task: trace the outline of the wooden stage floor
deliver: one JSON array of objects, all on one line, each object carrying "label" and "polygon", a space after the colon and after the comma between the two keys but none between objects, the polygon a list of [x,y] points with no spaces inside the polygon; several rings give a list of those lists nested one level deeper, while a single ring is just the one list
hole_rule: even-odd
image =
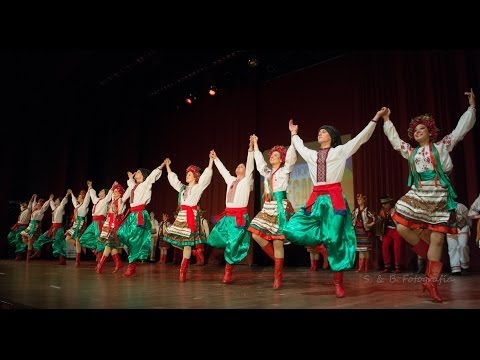
[{"label": "wooden stage floor", "polygon": [[137,265],[137,274],[131,278],[122,277],[125,267],[118,274],[112,274],[113,262],[106,262],[103,274],[96,274],[94,261],[83,261],[80,268],[74,268],[74,260],[67,260],[67,266],[59,266],[55,260],[39,260],[28,263],[0,259],[0,309],[480,309],[480,274],[476,273],[454,277],[447,273],[443,274],[439,292],[446,300],[442,305],[431,302],[427,292],[421,293],[421,276],[414,273],[384,274],[379,272],[359,273],[352,271],[345,272],[346,297],[341,299],[335,298],[331,272],[327,270],[312,272],[306,267],[285,267],[282,289],[272,290],[273,267],[239,265],[234,268],[233,282],[228,285],[222,283],[224,267],[218,265],[190,266],[185,284],[178,281],[179,265],[165,265],[145,263]]}]

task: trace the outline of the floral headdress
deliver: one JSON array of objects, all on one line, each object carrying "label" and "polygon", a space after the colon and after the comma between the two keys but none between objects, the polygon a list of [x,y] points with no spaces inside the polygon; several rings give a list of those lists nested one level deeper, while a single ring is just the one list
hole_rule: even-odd
[{"label": "floral headdress", "polygon": [[408,131],[408,135],[409,139],[413,140],[414,139],[414,135],[415,129],[419,124],[423,124],[424,125],[428,128],[430,135],[431,140],[435,140],[439,134],[439,130],[436,126],[435,119],[429,114],[424,114],[426,115],[421,115],[416,117],[412,119],[409,125]]},{"label": "floral headdress", "polygon": [[187,173],[191,171],[193,174],[196,182],[200,181],[199,180],[200,174],[200,170],[201,170],[198,166],[192,165],[191,165],[187,167],[186,172]]},{"label": "floral headdress", "polygon": [[280,153],[280,155],[282,163],[284,163],[286,159],[286,151],[285,147],[280,145],[277,145],[273,147],[269,150],[268,156],[271,157],[272,153],[276,151]]}]

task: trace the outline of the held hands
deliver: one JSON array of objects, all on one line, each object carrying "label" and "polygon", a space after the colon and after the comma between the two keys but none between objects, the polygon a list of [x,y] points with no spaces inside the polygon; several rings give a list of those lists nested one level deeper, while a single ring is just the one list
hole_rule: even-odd
[{"label": "held hands", "polygon": [[128,178],[131,179],[132,179],[134,174],[132,172],[128,171],[127,174]]},{"label": "held hands", "polygon": [[476,105],[475,100],[475,96],[472,88],[471,87],[470,92],[465,92],[464,94],[468,96],[469,103],[470,107],[471,105],[474,109]]},{"label": "held hands", "polygon": [[290,119],[289,124],[289,129],[291,133],[292,136],[297,134],[298,132],[298,125],[294,125],[293,120],[294,119]]},{"label": "held hands", "polygon": [[88,189],[91,189],[92,188],[92,184],[93,184],[91,180],[87,180],[87,185]]},{"label": "held hands", "polygon": [[215,151],[212,149],[209,154],[209,158],[212,160],[216,159],[217,157]]},{"label": "held hands", "polygon": [[158,166],[158,169],[161,170],[166,166],[166,161],[168,158],[164,160],[160,166]]},{"label": "held hands", "polygon": [[390,121],[390,118],[389,117],[391,113],[391,110],[388,108],[386,108],[387,110],[385,114],[383,115],[382,116],[382,117],[384,121],[385,122]]},{"label": "held hands", "polygon": [[169,218],[169,215],[165,213],[163,213],[162,216],[162,220],[165,222],[167,222]]},{"label": "held hands", "polygon": [[[380,117],[384,117],[388,115],[386,114],[389,114],[389,109],[386,107],[382,107],[376,114],[372,120],[376,122]],[[385,117],[384,120],[385,122]]]},{"label": "held hands", "polygon": [[249,151],[253,151],[254,147],[254,142],[252,136],[252,134],[249,138]]}]

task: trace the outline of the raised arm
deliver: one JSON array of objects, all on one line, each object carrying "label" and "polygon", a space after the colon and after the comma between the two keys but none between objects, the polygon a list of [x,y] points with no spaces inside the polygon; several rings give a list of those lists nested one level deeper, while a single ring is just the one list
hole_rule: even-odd
[{"label": "raised arm", "polygon": [[264,177],[268,176],[271,172],[271,170],[266,163],[263,155],[259,149],[258,142],[258,137],[254,134],[253,133],[252,137],[254,148],[254,157],[257,169],[260,174]]},{"label": "raised arm", "polygon": [[213,167],[214,156],[210,151],[209,156],[209,163],[208,167],[204,170],[200,177],[198,181],[198,185],[200,185],[203,191],[211,182],[211,181],[213,173],[212,167]]},{"label": "raised arm", "polygon": [[357,152],[360,147],[369,140],[375,129],[377,122],[382,116],[386,115],[388,111],[388,107],[383,107],[378,111],[377,111],[374,117],[360,133],[352,139],[347,142],[346,144],[338,146],[342,151],[346,159],[350,157]]},{"label": "raised arm", "polygon": [[317,158],[317,152],[304,146],[304,142],[298,135],[299,126],[293,123],[293,119],[290,119],[289,124],[289,129],[291,133],[291,143],[298,152],[307,163],[311,165],[316,164]]},{"label": "raised arm", "polygon": [[472,88],[471,91],[464,94],[468,96],[469,106],[465,113],[461,116],[454,130],[449,134],[444,137],[439,143],[443,143],[446,147],[449,152],[458,144],[473,127],[476,121],[476,111],[475,96]]},{"label": "raised arm", "polygon": [[254,165],[254,142],[252,136],[250,136],[249,147],[247,157],[246,167],[245,176],[248,177],[253,177]]},{"label": "raised arm", "polygon": [[214,157],[214,160],[213,160],[219,172],[226,182],[228,183],[228,181],[233,181],[235,177],[230,174],[230,173],[223,164],[216,154],[217,153],[213,150],[211,150],[210,155],[211,153]]},{"label": "raised arm", "polygon": [[412,149],[411,145],[406,142],[401,140],[390,118],[391,111],[387,108],[386,114],[382,116],[384,121],[383,129],[385,134],[390,142],[393,148],[397,151],[406,159],[408,159]]},{"label": "raised arm", "polygon": [[180,191],[184,185],[178,178],[177,174],[170,169],[171,161],[168,157],[164,162],[165,162],[165,166],[167,167],[168,176],[167,177],[170,184],[177,192],[181,192]]},{"label": "raised arm", "polygon": [[287,150],[285,163],[284,165],[287,172],[287,173],[291,173],[295,164],[297,160],[297,156],[295,148],[292,143],[288,148]]}]

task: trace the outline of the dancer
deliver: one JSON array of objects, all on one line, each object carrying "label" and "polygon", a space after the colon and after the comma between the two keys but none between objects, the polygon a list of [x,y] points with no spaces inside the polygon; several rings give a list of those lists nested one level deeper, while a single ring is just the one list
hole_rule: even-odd
[{"label": "dancer", "polygon": [[247,229],[249,225],[250,221],[247,208],[250,194],[253,188],[253,176],[254,164],[253,139],[251,136],[249,146],[246,165],[243,163],[238,164],[235,170],[235,176],[231,175],[225,167],[214,151],[213,152],[214,162],[218,170],[224,179],[227,186],[225,201],[225,210],[220,214],[215,217],[217,222],[207,239],[207,244],[214,247],[224,249],[224,256],[226,263],[223,283],[227,284],[232,282],[232,272],[235,264],[240,263],[247,255],[250,245],[250,233]]},{"label": "dancer", "polygon": [[[408,130],[408,137],[417,142],[419,146],[414,147],[399,138],[398,134],[390,118],[390,108],[384,116],[384,131],[393,147],[397,151],[409,162],[409,175],[408,184],[411,188],[396,204],[393,219],[396,223],[398,232],[412,246],[414,251],[423,258],[428,259],[426,274],[426,280],[422,285],[424,290],[428,289],[433,302],[442,302],[437,286],[443,265],[441,259],[443,244],[446,233],[457,234],[455,210],[456,206],[455,200],[456,194],[447,174],[452,170],[453,164],[449,153],[474,125],[476,120],[475,113],[475,97],[472,89],[464,94],[468,96],[469,106],[467,110],[461,117],[455,129],[438,142],[434,142],[438,136],[439,130],[432,116],[427,114],[418,116],[411,120]],[[416,230],[424,230],[421,236]],[[426,239],[429,243],[424,242],[421,237]]]},{"label": "dancer", "polygon": [[[117,249],[120,245],[117,233],[120,225],[124,219],[123,215],[126,207],[122,199],[125,192],[123,187],[115,181],[111,188],[112,198],[108,206],[108,212],[107,217],[100,234],[99,241],[103,245],[104,249],[101,257],[97,265],[96,272],[100,274],[107,259],[111,253],[115,264],[115,268],[113,274],[120,270],[123,266],[120,256]],[[98,245],[97,249],[101,247]]]},{"label": "dancer", "polygon": [[164,162],[152,171],[144,168],[140,168],[134,173],[128,172],[128,188],[122,198],[122,202],[130,201],[130,206],[129,213],[125,221],[119,228],[117,234],[121,243],[128,247],[129,257],[128,255],[129,263],[127,270],[124,274],[125,277],[132,277],[136,272],[136,261],[148,259],[151,245],[151,223],[149,214],[145,207],[150,203],[152,192],[152,185],[161,177]]},{"label": "dancer", "polygon": [[177,174],[172,171],[170,165],[172,161],[168,158],[164,160],[168,173],[168,179],[172,187],[179,193],[178,198],[178,202],[181,208],[173,224],[169,227],[164,227],[164,240],[176,247],[183,248],[183,256],[180,269],[179,282],[185,282],[188,268],[193,247],[197,244],[202,244],[206,243],[206,237],[201,228],[201,219],[197,209],[197,205],[200,200],[202,194],[211,181],[213,172],[212,169],[214,156],[212,150],[209,155],[209,165],[200,176],[200,167],[191,164],[186,170],[186,185],[179,180]]},{"label": "dancer", "polygon": [[252,234],[253,239],[259,244],[262,249],[274,262],[274,276],[273,289],[279,289],[282,283],[284,256],[284,244],[287,240],[284,230],[286,224],[294,212],[294,210],[290,202],[287,198],[286,192],[291,173],[298,157],[292,144],[287,151],[284,146],[277,145],[271,148],[268,155],[271,168],[266,163],[258,145],[258,136],[252,135],[254,150],[254,154],[257,170],[264,178],[264,203],[262,209],[252,220],[248,229]]},{"label": "dancer", "polygon": [[331,125],[325,125],[319,128],[318,135],[319,151],[312,150],[306,147],[298,134],[298,125],[293,124],[293,119],[288,123],[292,138],[292,142],[295,148],[307,163],[311,179],[314,185],[312,192],[305,206],[295,213],[288,223],[285,229],[285,236],[295,244],[306,246],[315,246],[323,243],[327,249],[330,267],[334,272],[334,281],[336,297],[345,297],[345,291],[343,285],[343,270],[352,268],[355,262],[356,240],[354,229],[351,222],[351,215],[346,198],[342,191],[341,182],[346,165],[347,159],[357,152],[361,145],[368,141],[375,129],[377,121],[386,113],[387,108],[383,107],[357,136],[342,145],[339,131]]}]

